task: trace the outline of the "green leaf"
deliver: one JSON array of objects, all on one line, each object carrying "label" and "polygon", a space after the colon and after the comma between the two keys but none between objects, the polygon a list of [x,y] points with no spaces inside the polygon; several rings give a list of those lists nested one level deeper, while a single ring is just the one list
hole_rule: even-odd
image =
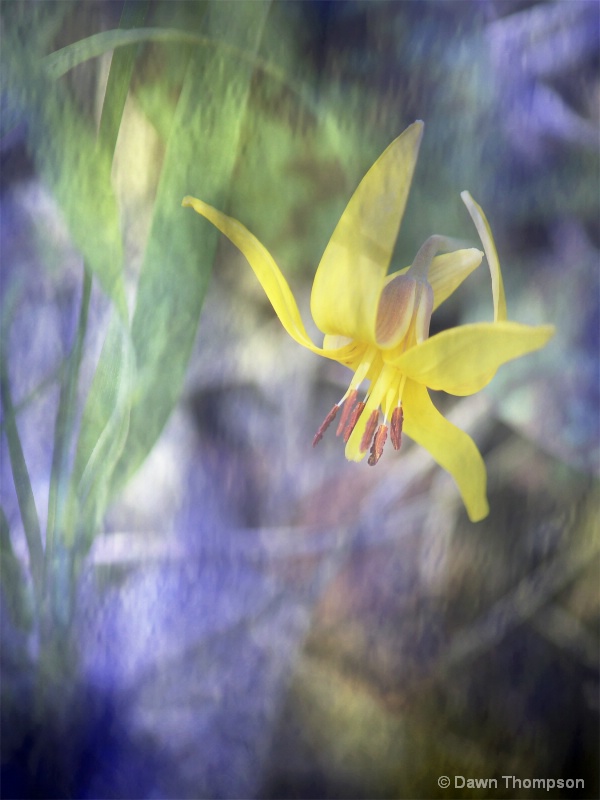
[{"label": "green leaf", "polygon": [[28,148],[39,173],[60,206],[74,242],[82,254],[87,268],[97,277],[102,288],[114,303],[124,320],[128,317],[122,270],[122,244],[118,210],[111,182],[112,153],[98,143],[92,125],[82,117],[62,83],[50,80],[37,60],[31,58],[25,43],[10,27],[3,38],[3,79],[9,95],[13,117],[16,108],[24,115]]},{"label": "green leaf", "polygon": [[[112,158],[114,153],[126,100],[129,91],[131,79],[139,47],[132,47],[120,48],[113,53],[102,110],[98,135],[98,139]],[[147,11],[148,4],[147,0],[128,0],[123,7],[120,23],[120,32],[124,32],[129,28],[135,28],[136,24],[143,22]]]},{"label": "green leaf", "polygon": [[77,537],[84,550],[90,544],[107,504],[109,485],[116,464],[122,452],[127,436],[135,371],[134,353],[129,331],[117,313],[112,318],[84,409],[71,481],[71,490],[67,524],[67,540]]},{"label": "green leaf", "polygon": [[47,76],[56,80],[78,65],[118,48],[130,45],[154,42],[165,44],[190,45],[210,48],[214,53],[227,54],[233,58],[244,61],[251,67],[259,66],[268,71],[274,71],[272,67],[260,61],[253,50],[247,52],[225,40],[218,40],[208,36],[176,29],[162,28],[138,28],[131,30],[111,30],[98,33],[73,43],[48,55],[41,61]]},{"label": "green leaf", "polygon": [[[225,202],[237,156],[253,70],[249,63],[232,57],[229,50],[217,51],[207,48],[196,48],[191,55],[172,126],[158,191],[151,231],[140,278],[132,334],[136,356],[137,374],[128,440],[114,482],[115,490],[142,463],[159,436],[180,394],[196,333],[201,308],[211,272],[218,236],[217,231],[199,223],[197,216],[180,208],[181,200],[187,194],[195,192],[221,208]],[[269,6],[266,2],[238,3],[232,16],[230,3],[212,2],[203,20],[207,34],[221,39],[226,33],[229,43],[248,52],[257,52]]]},{"label": "green leaf", "polygon": [[[67,362],[67,368],[63,377],[55,428],[55,443],[50,484],[46,552],[46,563],[54,563],[55,535],[57,524],[64,535],[64,503],[69,497],[69,459],[76,404],[76,397],[82,353],[87,327],[91,285],[90,273],[86,270],[82,295],[80,317],[75,341]],[[94,477],[96,500],[105,496],[109,478],[120,451],[124,437],[120,432],[128,424],[129,400],[121,397],[108,419],[104,419],[98,408],[99,397],[95,396],[92,388],[86,406],[75,465],[77,470],[74,477],[79,483],[87,466]],[[102,109],[98,136],[99,143],[111,158],[114,152],[138,47],[122,48],[112,59]],[[129,0],[124,5],[120,23],[123,27],[143,21],[148,3]],[[97,451],[90,437],[98,436],[98,441],[109,435],[116,435],[112,458],[107,458],[105,453],[103,466],[94,468],[93,454]],[[127,396],[129,387],[127,374],[115,391],[125,386]],[[104,391],[102,375],[97,377],[100,388],[100,398]],[[131,350],[128,331],[124,330],[121,335],[128,340],[128,350]],[[93,208],[88,208],[88,216],[93,219]],[[106,442],[100,452],[111,448]],[[113,421],[116,415],[120,421]]]}]

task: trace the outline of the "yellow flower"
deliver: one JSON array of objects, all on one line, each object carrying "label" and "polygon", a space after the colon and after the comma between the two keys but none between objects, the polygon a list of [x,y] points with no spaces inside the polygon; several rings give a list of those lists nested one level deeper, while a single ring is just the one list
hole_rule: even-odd
[{"label": "yellow flower", "polygon": [[[544,346],[553,334],[553,326],[533,327],[506,321],[506,305],[500,267],[491,231],[483,212],[466,191],[461,195],[479,232],[491,272],[494,309],[494,322],[463,325],[428,337],[431,314],[481,262],[483,254],[477,249],[463,249],[438,256],[439,251],[452,250],[453,241],[434,235],[423,244],[409,268],[386,275],[406,203],[422,137],[423,123],[418,120],[394,140],[365,175],[342,215],[320,261],[312,287],[311,310],[316,326],[325,334],[322,348],[315,345],[307,334],[290,287],[269,252],[243,225],[196,198],[185,197],[182,206],[191,207],[209,220],[240,249],[252,267],[284,328],[296,341],[313,352],[347,366],[355,372],[347,391],[327,416],[312,444],[316,444],[343,405],[337,432],[346,442],[346,458],[359,462],[369,451],[369,464],[377,464],[389,431],[393,447],[399,449],[402,430],[431,453],[434,459],[454,477],[471,521],[482,520],[488,513],[485,464],[471,437],[447,421],[434,407],[427,388],[464,396],[477,392],[490,382],[500,365]],[[359,387],[365,380],[370,382],[364,398],[359,402]]]}]

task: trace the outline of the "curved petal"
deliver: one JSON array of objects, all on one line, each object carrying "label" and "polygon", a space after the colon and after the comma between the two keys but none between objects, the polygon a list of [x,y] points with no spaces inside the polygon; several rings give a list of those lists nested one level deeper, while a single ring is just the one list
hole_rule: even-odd
[{"label": "curved petal", "polygon": [[379,298],[404,211],[417,159],[424,124],[419,121],[414,123],[392,142],[369,170],[354,193],[340,219],[326,248],[316,273],[311,296],[311,311],[317,327],[324,333],[347,336],[366,342],[374,343],[375,320]]},{"label": "curved petal", "polygon": [[554,334],[554,326],[546,325],[533,327],[513,322],[468,324],[444,331],[431,337],[422,344],[395,356],[384,352],[384,360],[395,366],[408,377],[435,390],[442,390],[455,395],[469,395],[478,391],[490,382],[497,370],[502,364],[543,347]]},{"label": "curved petal", "polygon": [[494,321],[504,321],[507,317],[506,301],[500,265],[491,229],[487,220],[481,208],[473,199],[468,191],[462,191],[461,197],[467,208],[476,227],[483,245],[491,275],[494,310]]},{"label": "curved petal", "polygon": [[481,263],[483,253],[476,248],[468,248],[436,256],[433,260],[428,273],[428,281],[433,288],[434,296],[433,310],[437,309]]},{"label": "curved petal", "polygon": [[486,471],[484,462],[471,437],[444,418],[433,405],[426,387],[409,380],[404,387],[403,398],[404,421],[403,428],[407,435],[429,452],[438,464],[451,474],[459,489],[469,517],[472,522],[480,521],[488,515],[489,509],[486,494]]},{"label": "curved petal", "polygon": [[[427,279],[433,289],[434,295],[433,311],[439,307],[481,263],[483,252],[475,248],[466,248],[434,257],[430,266]],[[411,267],[407,267],[386,276],[385,286],[395,278],[408,272]]]},{"label": "curved petal", "polygon": [[352,338],[338,335],[333,335],[325,334],[323,338],[323,347],[326,349],[333,349],[340,348],[352,343]]},{"label": "curved petal", "polygon": [[353,355],[354,350],[351,345],[339,348],[323,349],[313,344],[304,327],[298,307],[288,284],[273,258],[264,246],[239,222],[200,200],[187,195],[182,202],[182,206],[191,208],[214,224],[241,251],[248,261],[265,292],[283,326],[290,336],[306,348],[319,355],[344,362]]},{"label": "curved petal", "polygon": [[303,346],[320,356],[331,359],[347,366],[352,366],[360,360],[365,346],[352,341],[348,342],[331,340],[320,347],[314,344],[305,329],[300,312],[288,283],[269,252],[248,229],[244,227],[241,223],[194,197],[184,197],[182,206],[193,209],[211,222],[244,254],[270,301],[281,323],[290,336]]}]

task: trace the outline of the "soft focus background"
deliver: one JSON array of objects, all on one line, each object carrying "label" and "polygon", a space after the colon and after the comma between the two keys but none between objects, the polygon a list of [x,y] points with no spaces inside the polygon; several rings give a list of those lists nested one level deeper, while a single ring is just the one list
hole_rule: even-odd
[{"label": "soft focus background", "polygon": [[[177,2],[9,2],[2,2],[1,220],[2,298],[1,732],[3,797],[152,798],[534,798],[540,792],[503,783],[502,777],[584,779],[586,788],[543,791],[544,797],[598,798],[599,496],[599,6],[596,0],[420,2]],[[489,466],[490,517],[470,525],[451,479],[407,440],[400,454],[387,450],[377,468],[347,463],[333,432],[313,451],[312,435],[350,380],[346,369],[305,352],[286,336],[243,257],[206,222],[179,203],[190,193],[236,216],[268,246],[291,283],[307,320],[310,287],[319,257],[354,187],[385,146],[417,117],[425,121],[425,140],[392,266],[406,266],[430,233],[448,234],[478,244],[458,193],[467,188],[485,209],[497,237],[511,320],[555,323],[558,333],[546,350],[503,368],[487,391],[470,399],[436,398],[446,414],[475,438]],[[433,329],[493,316],[488,273],[484,265],[434,317]],[[439,775],[499,778],[499,789],[438,788]]]}]

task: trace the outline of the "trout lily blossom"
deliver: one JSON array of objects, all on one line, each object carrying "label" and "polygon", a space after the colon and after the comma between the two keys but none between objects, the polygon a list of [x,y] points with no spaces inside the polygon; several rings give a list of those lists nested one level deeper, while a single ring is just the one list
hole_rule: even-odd
[{"label": "trout lily blossom", "polygon": [[[346,392],[325,418],[314,439],[315,445],[341,409],[337,433],[344,438],[346,459],[358,462],[368,455],[369,465],[378,462],[388,435],[395,450],[400,448],[402,431],[427,450],[455,480],[471,521],[478,521],[488,515],[485,463],[472,439],[442,416],[430,399],[428,388],[462,396],[476,393],[488,384],[502,364],[543,347],[553,334],[553,326],[530,326],[507,321],[505,296],[499,262],[490,227],[481,209],[466,191],[461,195],[478,231],[491,273],[494,313],[494,322],[466,324],[429,336],[431,314],[481,262],[484,253],[476,249],[454,249],[456,243],[441,236],[431,236],[419,250],[411,266],[388,275],[388,269],[409,192],[423,132],[423,122],[417,121],[393,141],[368,171],[344,210],[317,268],[311,294],[311,311],[317,328],[325,334],[322,348],[315,345],[307,333],[291,289],[270,253],[242,224],[192,196],[182,201],[217,227],[246,257],[287,333],[301,345],[317,354],[347,366],[355,373]],[[368,387],[361,400],[359,393],[361,385],[368,380]]]}]

